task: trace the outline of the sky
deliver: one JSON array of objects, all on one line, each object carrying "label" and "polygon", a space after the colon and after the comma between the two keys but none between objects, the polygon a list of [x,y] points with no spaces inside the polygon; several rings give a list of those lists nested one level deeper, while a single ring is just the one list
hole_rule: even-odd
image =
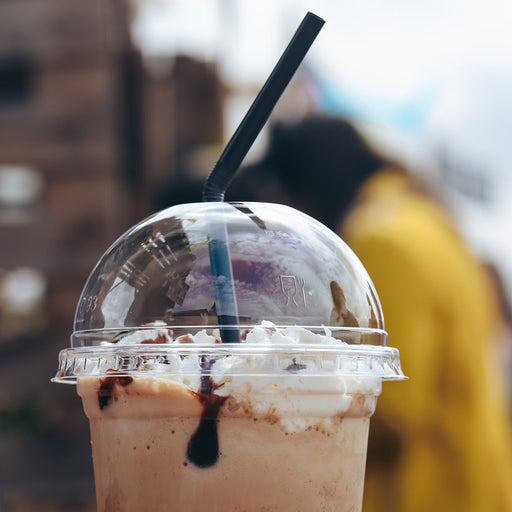
[{"label": "sky", "polygon": [[328,69],[331,78],[364,91],[395,97],[410,93],[426,80],[436,80],[447,77],[467,66],[474,66],[476,61],[495,59],[500,62],[509,55],[510,41],[509,29],[512,15],[511,3],[501,0],[362,0],[357,2],[339,0],[146,0],[135,27],[136,36],[148,54],[186,51],[208,59],[221,59],[226,73],[235,80],[260,82],[266,75],[308,9],[324,18],[327,23],[310,52],[311,60],[319,68]]},{"label": "sky", "polygon": [[146,0],[135,23],[134,35],[146,54],[169,54],[185,52],[206,60],[218,62],[223,78],[230,84],[241,87],[259,87],[263,83],[308,9],[325,19],[326,23],[302,64],[312,70],[321,82],[325,108],[343,113],[408,134],[418,133],[426,128],[434,111],[439,121],[439,110],[434,109],[446,92],[460,86],[463,79],[468,90],[473,86],[467,78],[479,70],[512,73],[509,57],[512,50],[512,38],[509,27],[512,23],[512,2],[503,0],[359,0],[170,0]]}]

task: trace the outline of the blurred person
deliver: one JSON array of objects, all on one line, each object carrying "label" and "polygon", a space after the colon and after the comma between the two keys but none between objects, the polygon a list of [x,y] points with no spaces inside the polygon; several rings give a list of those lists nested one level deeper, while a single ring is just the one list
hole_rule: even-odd
[{"label": "blurred person", "polygon": [[485,266],[494,284],[498,304],[501,314],[501,323],[496,335],[496,346],[501,363],[506,375],[509,407],[509,410],[512,414],[512,306],[509,296],[507,292],[505,280],[499,267],[495,262],[486,262]]},{"label": "blurred person", "polygon": [[373,280],[381,301],[390,342],[400,350],[402,365],[410,380],[397,386],[389,382],[372,419],[363,512],[465,512],[512,511],[512,446],[504,376],[493,345],[499,312],[491,282],[479,260],[471,253],[443,208],[405,169],[377,154],[350,123],[337,117],[314,115],[297,122],[276,124],[272,129],[267,152],[259,163],[246,168],[234,181],[226,199],[272,201],[284,203],[308,213],[339,233],[357,254]]}]

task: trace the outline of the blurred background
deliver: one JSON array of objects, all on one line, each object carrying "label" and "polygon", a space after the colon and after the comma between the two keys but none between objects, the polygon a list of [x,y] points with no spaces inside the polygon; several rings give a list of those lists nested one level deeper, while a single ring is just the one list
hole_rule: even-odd
[{"label": "blurred background", "polygon": [[[376,146],[404,163],[433,187],[475,252],[495,270],[506,303],[512,296],[511,224],[512,90],[510,3],[499,0],[361,0],[242,0],[0,0],[0,507],[3,512],[36,511],[94,511],[94,493],[87,422],[73,388],[49,383],[57,368],[57,352],[68,345],[76,303],[89,272],[107,247],[130,226],[162,206],[161,189],[170,181],[206,176],[308,9],[327,19],[325,26],[273,114],[273,119],[289,119],[317,111],[343,115],[352,121]],[[256,160],[264,149],[268,129],[264,130],[245,161]]]}]

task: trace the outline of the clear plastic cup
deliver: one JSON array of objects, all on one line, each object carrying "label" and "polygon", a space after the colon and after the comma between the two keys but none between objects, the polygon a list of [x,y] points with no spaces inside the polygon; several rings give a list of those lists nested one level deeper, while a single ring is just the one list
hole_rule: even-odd
[{"label": "clear plastic cup", "polygon": [[78,305],[71,347],[61,351],[57,382],[75,382],[90,423],[98,511],[247,511],[275,510],[282,512],[359,511],[361,506],[369,424],[383,380],[404,379],[397,350],[387,346],[381,307],[370,278],[356,256],[338,236],[308,216],[285,206],[261,203],[210,203],[178,205],[156,214],[129,230],[107,251],[90,276]]}]

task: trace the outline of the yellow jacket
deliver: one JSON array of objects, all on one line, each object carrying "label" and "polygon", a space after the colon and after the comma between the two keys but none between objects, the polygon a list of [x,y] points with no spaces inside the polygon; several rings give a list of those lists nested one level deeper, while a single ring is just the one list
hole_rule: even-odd
[{"label": "yellow jacket", "polygon": [[364,185],[357,204],[342,226],[341,234],[360,258],[371,276],[381,301],[390,345],[399,348],[404,372],[410,377],[407,382],[385,383],[371,426],[363,512],[512,512],[512,450],[506,393],[493,337],[498,309],[493,292],[480,265],[467,249],[443,212],[427,197],[413,189],[408,179],[399,173],[384,171],[374,176]]}]

